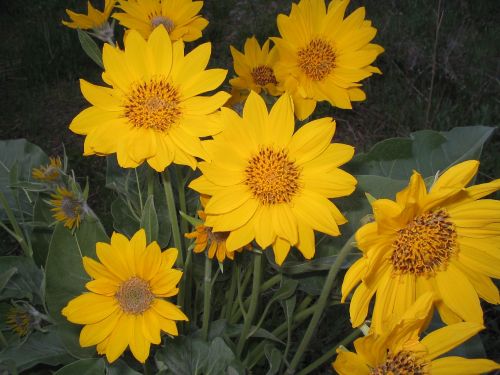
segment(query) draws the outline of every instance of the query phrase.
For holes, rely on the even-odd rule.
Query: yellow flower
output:
[[[87,135],[84,146],[84,155],[104,155],[116,153],[119,165],[126,168],[135,168],[146,160],[156,171],[162,171],[173,162],[190,166],[195,170],[197,163],[195,157],[206,158],[206,153],[201,144],[199,137],[205,137],[218,133],[222,128],[214,113],[228,100],[229,93],[219,92],[211,96],[199,96],[199,94],[216,89],[225,79],[227,71],[222,69],[205,70],[210,56],[211,44],[207,43],[199,46],[184,57],[184,45],[182,41],[172,43],[164,27],[157,27],[146,42],[135,30],[130,31],[125,39],[125,51],[104,44],[103,59],[105,70],[102,79],[113,88],[98,86],[81,80],[81,89],[84,96],[93,106],[82,111],[72,122],[70,128],[74,133]]]
[[[472,375],[484,373],[500,368],[499,364],[487,359],[471,359],[454,356],[442,357],[442,355],[461,344],[484,328],[480,324],[469,322],[458,323],[433,331],[420,340],[420,332],[426,324],[428,315],[432,304],[432,295],[428,293],[423,296],[402,316],[400,321],[387,331],[380,335],[374,333],[358,339],[353,343],[357,353],[338,350],[338,355],[333,365],[334,369],[341,375],[372,375],[395,374],[448,375]]]
[[[53,211],[53,217],[58,221],[64,223],[64,226],[71,229],[75,227],[78,227],[85,214],[87,214],[89,209],[85,201],[77,196],[77,194],[63,187],[57,186],[56,193],[51,195],[52,199],[50,203],[55,207],[50,210]]]
[[[229,232],[212,232],[212,228],[204,225],[205,224],[200,224],[195,227],[195,231],[185,234],[186,238],[195,238],[195,246],[193,250],[196,253],[201,253],[208,247],[208,257],[212,260],[215,255],[219,262],[223,262],[226,257],[234,261],[234,251],[229,252],[226,247],[226,242]],[[206,215],[204,211],[199,210],[197,213],[200,218],[204,221],[206,220]],[[200,198],[203,208],[207,204],[208,198],[203,196]],[[240,248],[235,251],[241,252],[244,248]]]
[[[315,254],[314,229],[337,237],[340,233],[337,225],[347,221],[334,204],[328,199],[348,195],[355,189],[356,181],[354,177],[337,168],[352,158],[354,151],[353,147],[344,144],[330,143],[335,131],[335,124],[331,118],[323,118],[306,124],[294,134],[293,104],[289,95],[285,94],[279,98],[269,113],[263,100],[257,93],[251,92],[245,104],[242,118],[229,108],[222,108],[222,120],[226,125],[225,129],[212,140],[204,143],[212,162],[201,162],[199,167],[203,175],[191,183],[190,187],[199,192],[211,196],[205,208],[207,226],[213,227],[213,232],[230,232],[226,242],[227,250],[231,252],[254,240],[264,249],[272,244],[277,264],[282,264],[292,246],[296,246],[308,260]]]
[[[278,28],[282,38],[272,38],[279,52],[279,60],[275,67],[275,71],[278,82],[282,83],[285,90],[293,93],[297,116],[302,120],[313,112],[317,101],[327,101],[332,105],[340,108],[351,109],[351,101],[365,101],[366,95],[360,88],[360,81],[376,73],[381,73],[380,70],[370,65],[383,50],[379,45],[368,43],[375,37],[377,30],[371,26],[371,22],[365,19],[365,7],[360,7],[344,20],[344,14],[349,1],[333,0],[326,9],[324,0],[301,0],[298,5],[293,3],[290,16],[280,14],[277,20]]]
[[[119,7],[126,13],[116,13],[112,16],[117,19],[123,26],[132,30],[137,30],[146,40],[157,26],[163,25],[170,35],[170,40],[177,40],[181,39],[185,41],[190,42],[201,38],[203,29],[205,29],[209,22],[198,14],[203,5],[203,1],[179,0],[119,0]]]
[[[71,20],[70,22],[62,21],[64,25],[74,29],[99,29],[104,27],[114,7],[116,0],[105,0],[105,4],[103,13],[93,7],[89,1],[88,4],[88,15],[80,14],[74,12],[70,10],[66,9],[66,13],[67,13]]]
[[[258,42],[255,37],[247,39],[244,46],[244,54],[235,49],[233,46],[230,47],[234,62],[234,69],[238,77],[234,78],[229,81],[233,88],[238,90],[253,91],[259,93],[263,90],[271,95],[277,96],[281,93],[277,88],[277,83],[273,68],[277,60],[277,54],[276,47],[270,50],[269,46],[270,42],[269,39],[265,42],[261,49]]]
[[[175,321],[188,320],[184,313],[175,305],[162,298],[177,295],[178,291],[177,285],[182,275],[182,271],[171,269],[178,255],[177,249],[172,248],[162,252],[157,243],[153,242],[146,246],[145,230],[141,229],[129,240],[121,234],[113,233],[110,244],[100,242],[96,244],[96,250],[100,263],[88,257],[83,257],[84,269],[94,279],[86,284],[86,288],[90,291],[72,299],[61,313],[71,322],[84,325],[80,335],[80,346],[85,347],[97,345],[98,354],[105,354],[110,363],[114,361],[129,347],[137,360],[144,363],[149,355],[150,343],[157,344],[161,343],[160,330],[176,337],[178,333]]]
[[[22,337],[27,335],[29,331],[32,326],[33,320],[29,312],[22,308],[16,306],[12,306],[8,311],[6,317],[6,322],[10,329],[15,332],[18,336]]]
[[[420,173],[414,172],[407,187],[396,195],[396,200],[378,199],[372,203],[375,221],[362,226],[356,233],[357,245],[363,253],[363,257],[353,264],[346,274],[342,288],[343,301],[357,285],[351,301],[350,312],[353,326],[360,326],[366,318],[371,298],[377,294],[373,312],[372,326],[379,333],[388,320],[399,317],[418,297],[427,291],[435,292],[434,304],[445,324],[452,324],[463,320],[482,324],[483,318],[479,297],[493,304],[500,303],[499,291],[490,278],[500,278],[500,254],[499,249],[500,227],[500,201],[480,198],[500,189],[500,179],[487,183],[465,187],[478,171],[479,161],[470,160],[451,167],[436,180],[428,193]]]
[[[62,162],[60,157],[49,157],[49,164],[45,166],[41,166],[38,168],[32,168],[32,177],[37,180],[44,182],[52,182],[57,181],[61,176],[62,172]]]

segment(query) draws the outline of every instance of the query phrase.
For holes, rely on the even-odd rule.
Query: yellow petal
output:
[[[339,375],[369,375],[371,372],[368,366],[358,354],[346,351],[339,351],[336,359],[333,364],[334,369],[336,370]]]
[[[476,160],[469,160],[453,166],[446,170],[438,179],[431,188],[431,192],[442,188],[457,187],[465,187],[468,183],[477,173],[479,166],[479,162]]]
[[[118,309],[104,319],[96,323],[87,325],[84,326],[80,334],[79,341],[81,347],[87,347],[95,345],[105,340],[111,333],[115,328],[119,318],[121,317],[122,313],[120,309]]]
[[[470,359],[459,357],[447,357],[443,358],[437,359],[432,362],[431,369],[433,375],[476,375],[487,373],[491,371],[500,369],[500,364],[490,360],[484,359]]]
[[[71,300],[68,304],[62,311],[62,315],[66,316],[69,321],[79,324],[91,324],[96,323],[114,313],[119,307],[118,303],[114,297],[104,296],[92,293],[85,293]]]
[[[302,254],[306,259],[312,259],[315,254],[315,239],[314,232],[310,226],[306,224],[298,222],[298,241],[296,246]]]
[[[293,136],[289,146],[290,156],[295,158],[297,164],[302,164],[314,159],[326,150],[330,143],[335,131],[335,122],[331,122],[331,118],[322,118],[322,119],[311,121],[300,128]]]
[[[279,237],[277,237],[275,242],[273,245],[273,250],[275,258],[275,261],[279,266],[282,265],[290,250],[290,243],[286,240]]]
[[[464,322],[453,324],[453,325],[443,327],[428,334],[420,341],[427,347],[428,351],[425,358],[428,362],[446,353],[464,342],[485,328],[483,326],[476,323]]]
[[[151,307],[159,314],[165,318],[172,320],[177,320],[188,321],[187,317],[180,309],[180,308],[167,301],[159,299],[155,299]]]
[[[129,343],[129,338],[132,333],[133,335],[134,325],[134,315],[128,314],[121,314],[120,318],[119,318],[115,328],[109,337],[109,341],[106,346],[106,356],[109,363],[113,362],[124,352],[127,347]]]
[[[233,231],[231,231],[226,241],[226,247],[228,251],[234,251],[243,247],[250,243],[255,237],[254,227],[254,223],[251,219],[248,222],[239,228],[238,228]]]
[[[133,330],[133,334],[130,334],[129,341],[130,348],[132,353],[137,360],[144,364],[149,355],[150,347],[150,343],[145,337],[143,333],[143,315],[136,315],[133,321],[133,327],[128,328]]]
[[[236,209],[239,207],[251,198],[250,194],[249,189],[246,185],[241,184],[229,187],[228,187],[223,190],[221,190],[210,199],[205,208],[205,212],[208,214],[220,214],[227,213]]]

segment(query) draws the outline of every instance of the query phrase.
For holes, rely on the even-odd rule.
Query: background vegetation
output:
[[[386,138],[408,135],[412,131],[423,129],[447,130],[457,126],[482,124],[491,126],[499,123],[500,64],[498,59],[500,44],[500,25],[498,21],[498,2],[494,0],[368,0],[351,2],[350,10],[363,4],[367,9],[367,16],[379,30],[376,41],[387,50],[376,62],[385,75],[371,77],[364,84],[368,98],[366,102],[356,104],[353,111],[334,110],[325,105],[314,116],[334,115],[338,125],[337,137],[344,142],[355,145],[358,151],[366,151],[375,143]],[[64,143],[70,165],[83,180],[88,174],[91,187],[89,203],[103,221],[107,229],[111,231],[110,206],[114,193],[105,188],[105,159],[96,157],[82,158],[83,138],[70,132],[67,127],[72,118],[87,105],[80,93],[78,79],[82,77],[96,83],[100,82],[100,70],[80,49],[76,32],[61,25],[65,7],[83,11],[86,5],[83,0],[29,0],[3,2],[0,14],[0,139],[25,138],[42,147],[48,154],[61,155]],[[245,38],[255,34],[261,43],[269,36],[277,35],[275,18],[280,13],[288,13],[292,0],[206,0],[202,13],[211,21],[202,39],[213,42],[212,66],[231,68],[230,44],[242,49]],[[489,306],[486,310],[488,330],[482,337],[489,358],[500,360],[500,322],[498,310]],[[500,176],[500,137],[497,133],[484,150],[480,178],[486,180]],[[2,233],[0,237],[0,254],[16,253],[18,247]],[[323,330],[314,344],[320,352],[328,330]],[[326,319],[324,327],[345,326],[344,322]],[[347,316],[344,311],[337,311],[333,316]]]

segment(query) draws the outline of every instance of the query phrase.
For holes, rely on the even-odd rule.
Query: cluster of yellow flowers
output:
[[[329,199],[351,195],[356,186],[356,178],[339,168],[353,158],[354,147],[332,141],[337,124],[330,118],[320,118],[295,129],[295,118],[306,119],[314,110],[317,102],[326,101],[339,108],[351,108],[351,102],[366,99],[359,82],[380,70],[371,65],[384,48],[370,42],[376,34],[362,7],[345,17],[348,1],[332,0],[327,7],[324,0],[303,0],[293,5],[289,15],[279,15],[277,20],[280,36],[267,41],[261,47],[255,38],[247,39],[243,53],[231,47],[237,77],[232,79],[233,101],[246,100],[241,114],[225,106],[231,95],[221,90],[209,96],[203,94],[217,89],[226,78],[226,69],[206,69],[211,53],[211,43],[200,44],[185,55],[183,43],[198,39],[208,22],[198,14],[203,2],[186,0],[120,0],[114,18],[127,28],[122,49],[111,43],[103,44],[103,79],[108,86],[97,86],[81,79],[81,92],[91,105],[75,117],[69,129],[85,136],[84,155],[116,155],[120,166],[133,169],[145,162],[160,173],[173,163],[200,169],[201,175],[188,185],[203,196],[202,224],[186,237],[195,238],[196,253],[209,247],[208,254],[222,262],[255,241],[262,250],[272,246],[276,264],[281,265],[295,246],[307,260],[315,256],[315,231],[339,237],[339,226],[348,220]],[[350,307],[353,327],[364,325],[373,295],[377,295],[371,318],[370,334],[354,342],[357,354],[341,351],[333,367],[341,374],[473,374],[500,368],[494,361],[456,358],[434,359],[478,332],[483,322],[479,297],[496,304],[500,303],[499,292],[490,277],[500,278],[500,202],[481,198],[500,189],[500,180],[466,188],[477,172],[479,162],[471,160],[458,164],[439,176],[428,190],[421,176],[415,171],[407,188],[397,194],[396,200],[379,199],[372,202],[374,220],[357,230],[355,242],[364,255],[348,269],[342,288],[344,301],[355,288]],[[97,255],[101,263],[84,257],[85,270],[93,279],[86,285],[89,292],[71,301],[62,313],[72,322],[85,325],[80,336],[81,346],[94,346],[112,362],[129,346],[136,359],[145,362],[151,343],[160,343],[160,330],[176,336],[175,321],[188,319],[177,307],[161,298],[175,295],[182,273],[172,268],[178,253],[174,248],[162,253],[156,241],[147,246],[143,229],[130,240],[119,234],[112,235],[111,244],[97,243]],[[103,14],[89,6],[88,16],[67,12],[74,22],[67,26],[101,30],[116,3],[108,0]],[[435,307],[448,326],[419,339]],[[261,95],[279,96],[270,111]]]

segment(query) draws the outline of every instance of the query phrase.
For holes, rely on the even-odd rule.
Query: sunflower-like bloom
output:
[[[54,206],[51,210],[53,213],[53,217],[58,221],[64,223],[65,227],[72,229],[76,226],[78,228],[81,221],[89,211],[87,203],[76,193],[69,190],[64,187],[58,186],[55,193],[51,195],[50,205]]]
[[[196,226],[194,231],[190,233],[186,233],[184,237],[188,238],[195,239],[195,245],[193,251],[196,253],[202,253],[208,246],[208,251],[207,255],[211,260],[215,256],[219,262],[223,262],[226,257],[234,261],[234,251],[228,252],[226,246],[226,242],[229,232],[213,232],[211,227],[207,226],[203,223]],[[206,215],[204,211],[198,210],[198,215],[203,222],[206,220]],[[201,196],[200,199],[203,209],[208,201],[208,197]],[[244,248],[240,248],[235,251],[241,252]]]
[[[185,41],[190,42],[201,38],[202,32],[209,22],[198,14],[203,5],[203,1],[181,0],[119,0],[119,7],[126,13],[116,13],[112,16],[118,20],[120,24],[129,29],[138,31],[146,40],[154,29],[159,25],[163,25],[170,35],[170,40],[177,40],[181,39]]]
[[[60,157],[49,157],[49,165],[44,165],[37,168],[32,168],[32,177],[38,181],[47,182],[54,182],[60,179],[63,172],[62,168],[62,162]]]
[[[21,337],[26,336],[29,332],[33,325],[33,319],[30,313],[23,308],[16,306],[12,306],[8,311],[6,315],[6,322],[10,329],[14,332]]]
[[[275,67],[275,71],[278,82],[282,83],[284,89],[294,94],[296,116],[303,120],[313,112],[317,101],[327,101],[332,105],[340,108],[352,109],[351,101],[365,101],[366,95],[360,88],[360,81],[376,73],[381,73],[379,69],[370,65],[384,49],[378,45],[369,43],[375,36],[377,31],[365,17],[365,8],[361,7],[344,19],[345,10],[350,1],[333,0],[326,9],[324,0],[301,0],[298,5],[293,3],[290,16],[279,14],[277,21],[281,38],[272,38],[279,52],[279,60]]]
[[[461,322],[433,331],[420,340],[420,333],[427,323],[433,299],[431,293],[427,293],[419,298],[413,306],[394,324],[387,331],[380,335],[373,333],[358,339],[354,343],[356,353],[338,349],[338,355],[333,365],[334,369],[341,375],[372,375],[395,374],[448,375],[478,375],[500,368],[499,364],[487,359],[471,359],[454,356],[441,356],[466,341],[484,328],[480,324],[469,322]]]
[[[110,363],[116,360],[129,346],[132,353],[137,360],[144,363],[149,355],[151,343],[158,345],[161,341],[160,332],[163,331],[174,336],[178,335],[175,321],[184,321],[189,320],[178,307],[163,299],[178,294],[177,285],[182,275],[181,271],[172,268],[178,255],[177,249],[172,248],[162,252],[158,244],[153,242],[146,246],[145,230],[141,229],[129,240],[121,234],[113,233],[110,244],[100,242],[96,244],[96,252],[100,263],[88,257],[83,257],[83,266],[92,279],[85,287],[90,291],[72,299],[61,312],[70,322],[85,325],[80,334],[80,346],[85,347],[97,345],[98,354],[105,354]]]
[[[247,39],[244,46],[244,53],[242,53],[232,46],[230,48],[234,63],[234,69],[238,77],[234,78],[229,81],[233,88],[240,91],[254,91],[259,94],[262,90],[271,95],[276,96],[281,93],[277,88],[277,82],[273,68],[277,60],[277,52],[275,47],[270,50],[270,40],[266,41],[261,48],[255,37]]]
[[[204,92],[214,90],[222,83],[228,71],[221,69],[205,70],[211,53],[211,43],[206,43],[199,46],[184,57],[184,45],[182,41],[172,43],[163,25],[155,29],[146,42],[137,31],[131,30],[125,38],[125,51],[120,50],[108,44],[104,44],[103,55],[104,71],[102,79],[113,88],[98,86],[81,80],[81,89],[84,96],[93,106],[82,111],[72,122],[70,128],[74,133],[87,135],[84,146],[84,155],[104,155],[116,153],[119,165],[126,168],[135,168],[146,160],[151,167],[158,171],[162,171],[173,162],[190,166],[195,170],[197,163],[195,157],[205,158],[206,154],[198,138],[217,134],[221,129],[220,123],[213,114],[228,100],[229,93],[219,92],[212,96],[198,96]]]
[[[314,229],[337,237],[340,233],[338,225],[347,221],[334,204],[328,199],[348,195],[355,189],[356,181],[354,177],[338,168],[352,158],[354,151],[353,147],[344,144],[330,143],[335,131],[335,124],[331,118],[324,118],[307,123],[294,134],[294,123],[293,104],[288,94],[282,95],[268,114],[265,102],[257,93],[251,92],[244,106],[242,118],[229,108],[222,108],[222,119],[226,126],[220,134],[204,144],[211,158],[211,162],[201,162],[199,167],[203,175],[191,183],[190,187],[199,192],[211,196],[205,208],[207,226],[213,227],[213,232],[230,232],[226,242],[227,250],[231,252],[255,240],[264,249],[272,244],[277,264],[282,264],[292,246],[296,246],[308,260],[315,254]]]
[[[105,0],[104,12],[102,12],[96,9],[91,5],[90,0],[88,3],[88,14],[79,14],[67,9],[66,8],[66,12],[72,21],[61,21],[66,26],[75,29],[91,29],[98,30],[105,27],[116,2],[116,0]]]
[[[400,316],[418,297],[427,291],[434,292],[434,304],[445,324],[452,324],[463,320],[482,324],[483,318],[479,297],[493,304],[500,303],[499,291],[490,278],[500,278],[500,201],[480,198],[500,189],[500,179],[487,183],[465,187],[478,171],[479,161],[469,160],[451,167],[435,181],[429,192],[420,174],[414,172],[407,187],[396,195],[396,200],[378,199],[372,203],[375,221],[362,226],[356,233],[356,242],[364,256],[353,264],[346,274],[342,287],[343,301],[357,285],[351,301],[350,312],[353,326],[360,326],[366,318],[371,298],[376,295],[371,326],[379,333],[387,320]]]

